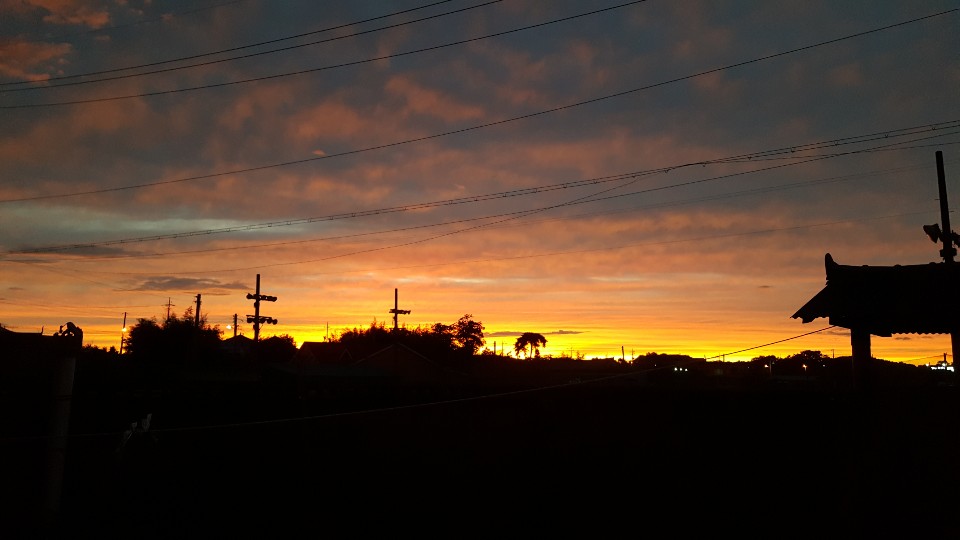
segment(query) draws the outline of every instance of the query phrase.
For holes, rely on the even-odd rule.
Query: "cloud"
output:
[[[397,76],[387,82],[385,89],[388,93],[401,98],[405,103],[404,115],[414,114],[427,115],[437,117],[446,121],[451,121],[482,118],[484,112],[480,107],[461,104],[441,92],[419,84],[408,77],[401,77]]]
[[[248,290],[252,287],[239,282],[227,283],[208,278],[187,278],[163,276],[159,276],[146,279],[137,287],[132,290],[153,291],[198,291],[202,294],[221,295],[233,290]]]
[[[72,45],[65,43],[47,43],[30,41],[23,39],[11,39],[7,40],[0,40],[0,75],[20,80],[38,81],[48,79],[52,73],[58,73],[59,67],[65,56],[72,52]]]
[[[912,341],[920,339],[920,340],[927,339],[932,339],[933,336],[927,335],[897,335],[892,338],[896,341]]]
[[[95,29],[103,27],[110,23],[110,13],[96,4],[100,3],[89,0],[27,0],[26,3],[42,9],[48,13],[42,18],[44,22],[61,25],[80,25]]]
[[[499,331],[494,333],[485,334],[484,338],[501,337],[520,337],[525,332],[507,331]],[[575,335],[585,333],[581,331],[561,330],[563,329],[551,332],[539,332],[540,334],[545,336],[556,335]]]

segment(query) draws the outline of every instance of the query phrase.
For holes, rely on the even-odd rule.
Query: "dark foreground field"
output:
[[[30,483],[32,467],[42,466],[42,449],[35,441],[5,442],[13,479],[5,488],[23,491],[6,497],[5,536],[125,537],[130,538],[245,535],[282,536],[357,536],[413,534],[439,536],[583,533],[595,537],[706,533],[712,536],[727,533],[773,538],[786,536],[960,538],[957,394],[953,387],[876,390],[870,393],[761,386],[723,389],[589,384],[577,384],[544,390],[363,413],[197,429],[172,429],[158,413],[150,432],[135,437],[121,450],[117,432],[70,437],[59,518],[53,526],[38,525],[32,502],[42,499],[42,483]]]

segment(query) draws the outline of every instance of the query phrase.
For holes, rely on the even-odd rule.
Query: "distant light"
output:
[[[122,332],[126,332],[128,331],[127,327],[123,327],[122,330]]]

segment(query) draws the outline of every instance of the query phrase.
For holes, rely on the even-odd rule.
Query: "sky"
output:
[[[51,333],[70,320],[82,328],[86,344],[119,347],[123,323],[184,312],[201,294],[201,314],[224,331],[238,313],[241,333],[251,337],[252,294],[259,273],[262,293],[279,297],[260,311],[280,321],[260,335],[292,335],[299,344],[390,319],[396,289],[406,328],[453,322],[467,313],[484,325],[487,347],[510,350],[522,331],[545,335],[544,354],[626,358],[651,352],[737,360],[816,349],[835,356],[850,355],[849,333],[823,319],[804,324],[790,316],[825,285],[824,255],[848,265],[926,264],[941,258],[920,227],[940,221],[935,152],[944,154],[948,197],[960,209],[960,8],[956,1],[503,1],[113,0],[0,0],[0,323],[13,331]],[[930,362],[950,350],[949,335],[873,337],[874,357],[917,363]]]

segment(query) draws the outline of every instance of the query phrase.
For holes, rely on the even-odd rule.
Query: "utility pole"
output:
[[[121,334],[121,338],[119,350],[119,354],[122,355],[123,353],[123,345],[125,334],[127,330],[126,321],[127,316],[127,312],[124,312],[123,320],[123,324]]]
[[[196,302],[195,323],[195,327],[200,329],[201,322],[201,318],[200,314],[201,308],[201,294],[198,293],[196,296]]]
[[[938,180],[940,207],[942,226],[942,235],[943,249],[941,252],[945,262],[949,264],[954,262],[954,257],[956,254],[956,250],[953,246],[953,235],[950,227],[949,210],[947,196],[945,174],[942,151],[936,151],[936,161]]]
[[[935,152],[938,180],[939,202],[941,218],[941,224],[925,225],[922,229],[934,243],[941,241],[944,247],[939,251],[946,267],[943,280],[940,284],[941,302],[948,304],[952,302],[954,287],[956,286],[952,283],[954,258],[958,252],[953,244],[960,244],[960,236],[951,229],[947,196],[945,172],[942,151]],[[955,363],[960,351],[960,327],[954,325],[950,330],[953,357]]]
[[[409,314],[412,312],[409,310],[402,310],[398,308],[398,289],[395,288],[395,303],[394,308],[388,312],[393,314],[394,326],[394,330],[395,332],[399,330],[398,321],[398,315],[403,314]]]
[[[262,295],[260,292],[260,274],[256,274],[256,290],[254,294],[246,294],[247,299],[254,300],[254,315],[247,315],[247,322],[253,324],[254,332],[254,342],[259,341],[259,332],[261,324],[277,324],[277,319],[260,315],[260,300],[274,302],[277,300],[277,296]]]
[[[174,304],[172,304],[171,299],[172,298],[168,297],[168,301],[166,305],[167,309],[166,321],[170,319],[170,311]]]
[[[954,263],[954,257],[958,251],[953,247],[956,237],[950,226],[947,197],[945,171],[942,151],[937,151],[935,155],[937,168],[942,228],[942,236],[943,248],[941,252],[945,263],[948,267]],[[960,376],[960,371],[956,365],[956,360],[960,354],[960,328],[954,327],[951,331],[952,354],[955,372]],[[950,302],[954,285],[948,276],[944,281],[941,289],[944,302]]]
[[[233,337],[237,337],[238,314],[234,314],[233,317]]]

